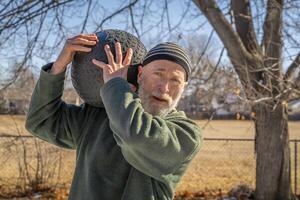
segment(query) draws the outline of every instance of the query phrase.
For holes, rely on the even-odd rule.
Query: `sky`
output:
[[[148,49],[154,46],[156,41],[153,42],[153,38],[158,39],[158,37],[160,42],[173,40],[174,42],[178,42],[184,45],[184,41],[176,41],[176,36],[180,34],[184,36],[193,35],[200,35],[202,44],[199,44],[199,46],[203,46],[207,41],[209,35],[213,29],[208,22],[202,23],[207,20],[200,14],[200,10],[192,2],[189,8],[190,15],[185,16],[187,20],[182,22],[180,28],[169,33],[160,38],[155,31],[148,31],[144,37],[140,37],[142,41]],[[180,20],[184,10],[186,1],[180,0],[170,0],[168,5],[169,11],[169,16],[173,24],[177,24]],[[223,45],[216,32],[215,32],[210,43],[210,57],[216,61],[219,57]],[[288,65],[289,66],[294,57],[298,54],[299,50],[298,48],[289,50],[289,55],[284,50],[283,59],[283,65],[284,71]],[[124,22],[124,16],[120,15],[113,20],[109,23],[105,24],[104,28],[115,28],[124,29],[121,22]],[[104,4],[108,11],[118,9],[120,6],[120,0],[102,0],[101,3],[103,6]],[[230,62],[227,56],[226,50],[222,59],[222,63],[230,65]],[[155,4],[159,6],[163,6],[164,1],[158,0],[154,0]],[[257,33],[258,41],[261,42],[262,32],[262,26],[259,33]],[[219,5],[221,9],[227,6],[223,3],[226,1],[218,1]],[[256,9],[252,9],[253,15],[256,15],[258,11]],[[144,24],[153,24],[154,20],[153,21],[149,20],[149,22],[145,21]],[[72,19],[72,23],[76,24],[76,18]],[[285,48],[290,48],[284,40]],[[261,20],[264,20],[264,15],[261,15]],[[257,23],[254,23],[255,27],[258,28]],[[135,34],[134,30],[128,31]],[[122,2],[127,3],[127,0],[123,0]],[[298,36],[299,40],[300,40],[300,35]],[[156,11],[152,9],[152,11]],[[167,28],[166,23],[165,26]]]
[[[211,30],[211,28],[208,23],[197,30],[187,31],[190,29],[194,29],[201,24],[201,20],[197,18],[189,21],[185,20],[180,27],[172,31],[171,34],[166,31],[161,36],[155,25],[159,19],[155,18],[160,16],[158,12],[158,8],[163,5],[158,0],[153,2],[150,7],[152,14],[152,18],[148,18],[143,22],[143,26],[136,27],[140,32],[144,31],[144,35],[140,38],[147,48],[148,49],[154,46],[158,42],[173,40],[179,35],[197,34],[205,36],[209,34]],[[128,3],[128,0],[100,0],[97,6],[91,8],[86,28],[84,33],[90,33],[95,32],[95,24],[110,14],[115,10],[123,6]],[[78,7],[76,9],[64,11],[65,16],[66,15],[64,23],[69,27],[63,31],[66,38],[79,34],[81,30],[81,25],[87,9],[87,4],[82,4],[76,3]],[[20,55],[24,52],[25,46],[23,44],[26,39],[22,33],[7,44],[7,49],[14,47],[9,51],[5,51],[0,54],[0,58],[3,66],[7,67],[12,64],[15,60],[10,58],[16,55]],[[62,48],[62,43],[57,47],[57,51],[51,53],[51,55],[44,55],[48,46],[53,46],[57,38],[57,35],[53,30],[43,47],[36,49],[33,61],[33,65],[40,65],[44,63],[55,59]],[[178,0],[171,0],[168,6],[170,21],[172,22],[171,27],[179,22],[184,9],[184,1]],[[124,18],[124,15],[117,15],[114,19],[106,22],[103,27],[105,29],[118,29],[125,30],[135,35],[137,35],[133,29],[126,29],[125,24],[129,19]],[[46,27],[42,34],[47,34],[47,28],[51,29],[50,25],[54,15],[49,14],[46,19],[45,26]],[[223,46],[216,36],[213,43],[213,45]],[[192,2],[190,10],[196,10],[196,8]],[[163,25],[165,29],[167,29],[166,18]],[[141,11],[135,10],[138,15],[141,15]],[[10,51],[10,55],[6,53]],[[32,35],[33,35],[35,30],[33,30]],[[61,34],[58,37],[63,37]],[[147,31],[150,26],[151,29]],[[44,60],[41,58],[47,58]],[[165,19],[166,15],[164,15]]]
[[[140,37],[142,41],[148,49],[154,46],[158,42],[174,40],[184,45],[188,35],[195,35],[200,36],[199,46],[204,46],[208,37],[212,30],[212,28],[209,23],[203,23],[204,19],[203,16],[199,16],[200,12],[192,2],[187,15],[179,28],[174,30],[170,33],[159,34],[159,31],[153,27],[147,31],[146,30],[155,24],[160,16],[158,8],[162,6],[164,1],[158,0],[153,0],[151,6],[152,18],[149,18],[143,22],[143,27],[137,27],[140,31],[144,28],[146,33]],[[90,33],[95,31],[95,24],[101,19],[111,14],[115,10],[125,5],[129,0],[102,0],[93,2],[99,2],[97,6],[91,8],[89,19],[85,33]],[[82,23],[85,14],[87,9],[87,4],[83,4],[82,1],[77,1],[78,6],[76,10],[67,10],[63,13],[69,16],[65,19],[65,23],[69,28],[64,31],[66,37],[70,37],[79,33],[81,29],[78,25]],[[4,69],[11,65],[15,60],[9,58],[22,53],[22,48],[25,48],[21,41],[18,38],[8,45],[8,49],[12,47],[13,51],[6,50],[4,49],[0,55],[1,65],[5,67],[0,72],[5,73]],[[41,48],[35,49],[34,57],[31,64],[36,67],[33,69],[38,73],[40,67],[48,62],[55,60],[62,48],[63,43],[59,46],[57,46],[56,50],[49,55],[45,55],[45,51]],[[180,0],[171,0],[168,5],[169,9],[169,17],[172,22],[171,26],[177,24],[180,18],[183,13],[183,9],[186,1]],[[103,29],[125,29],[124,22],[128,22],[129,18],[124,18],[124,15],[117,15],[114,19],[104,24]],[[217,60],[223,45],[215,32],[210,45],[210,58]],[[52,33],[43,47],[45,49],[49,46],[53,45],[57,37],[57,33]],[[223,64],[231,64],[225,51],[222,61]],[[287,67],[292,60],[285,59],[283,65]],[[132,28],[125,30],[135,35],[137,35]],[[48,20],[46,18],[46,23],[50,24],[51,19],[51,13]],[[163,26],[166,30],[168,26],[165,19]],[[298,49],[289,52],[293,55],[297,53]],[[141,14],[141,10],[135,10],[135,14]],[[184,37],[179,41],[177,40],[179,35]],[[285,58],[288,55],[284,55]]]

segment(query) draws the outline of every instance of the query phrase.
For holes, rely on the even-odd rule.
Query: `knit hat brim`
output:
[[[168,60],[176,63],[183,67],[186,73],[186,80],[188,80],[188,78],[191,72],[191,63],[190,59],[188,55],[182,47],[174,43],[168,42],[166,43],[162,43],[157,45],[151,49],[150,50],[145,57],[143,62],[143,66],[144,66],[155,60]]]

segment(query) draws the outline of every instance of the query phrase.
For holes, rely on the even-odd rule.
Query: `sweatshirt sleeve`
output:
[[[32,95],[28,113],[26,119],[25,128],[32,134],[46,141],[61,147],[75,149],[79,139],[82,127],[84,122],[83,117],[83,108],[75,105],[67,104],[61,100],[64,88],[65,72],[55,75],[48,73],[52,66],[52,62],[50,64],[43,66],[40,75],[40,77],[36,85]]]
[[[107,82],[102,88],[100,93],[110,121],[110,125],[117,143],[120,147],[125,158],[132,166],[144,173],[158,180],[163,180],[165,176],[173,173],[183,165],[187,165],[198,151],[202,140],[200,128],[191,120],[182,115],[174,117],[164,118],[158,117],[145,112],[137,95],[131,91],[129,84],[123,78],[114,78]]]

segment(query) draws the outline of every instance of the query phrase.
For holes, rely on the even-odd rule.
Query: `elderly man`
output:
[[[34,135],[53,144],[63,147],[76,149],[76,166],[70,192],[69,199],[106,200],[172,200],[176,186],[186,169],[188,165],[199,149],[202,137],[199,127],[182,112],[175,109],[190,74],[190,61],[187,55],[180,46],[172,43],[164,43],[158,45],[149,51],[138,71],[138,94],[134,92],[126,80],[127,71],[132,55],[132,49],[128,50],[125,58],[123,60],[120,43],[116,42],[116,59],[112,54],[108,45],[105,49],[109,64],[94,60],[94,64],[103,69],[103,78],[105,83],[100,92],[105,108],[97,108],[84,103],[81,107],[64,103],[61,99],[64,83],[66,66],[71,62],[74,52],[79,51],[87,52],[91,50],[87,45],[95,45],[98,41],[96,35],[80,35],[68,40],[57,60],[53,63],[42,67],[40,78],[33,93],[31,103],[26,122],[26,128]]]

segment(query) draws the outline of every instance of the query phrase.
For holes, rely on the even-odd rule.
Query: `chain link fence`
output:
[[[2,193],[8,193],[12,192],[19,193],[32,189],[41,189],[49,187],[69,187],[73,176],[75,159],[75,151],[61,149],[36,138],[29,136],[6,136],[2,135],[0,138],[0,198]],[[201,149],[192,162],[177,188],[178,191],[189,191],[194,192],[206,190],[227,191],[238,185],[245,184],[253,188],[255,187],[255,166],[254,143],[254,139],[236,139],[224,138],[220,139],[212,138],[206,138]],[[290,140],[291,156],[291,168],[292,188],[296,194],[300,194],[300,185],[299,168],[300,154],[299,150],[300,140]]]
[[[0,138],[0,197],[5,195],[14,193],[16,196],[32,191],[37,191],[46,190],[51,188],[64,187],[69,187],[72,179],[75,157],[74,151],[66,150],[56,147],[32,136],[2,136]]]
[[[202,148],[192,162],[178,187],[179,190],[186,190],[194,192],[200,191],[211,190],[218,192],[223,191],[228,191],[238,185],[246,185],[252,188],[255,188],[256,159],[254,151],[254,139],[244,139],[222,138],[205,138]],[[291,160],[291,169],[292,189],[295,194],[300,194],[300,178],[299,173],[300,169],[299,165],[300,157],[299,150],[300,140],[290,140]]]
[[[255,166],[254,143],[252,139],[226,139],[206,138],[201,149],[192,162],[178,187],[179,190],[189,190],[195,192],[208,190],[218,192],[220,191],[225,192],[238,185],[246,184],[252,188],[255,186]]]
[[[290,140],[291,159],[291,176],[293,188],[294,193],[296,194],[300,194],[300,173],[299,175],[300,169],[299,163],[300,161],[300,140]]]

